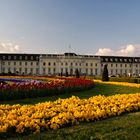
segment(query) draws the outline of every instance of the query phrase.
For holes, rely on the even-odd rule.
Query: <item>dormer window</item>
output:
[[[14,56],[14,60],[18,59],[16,58],[18,57]]]
[[[8,56],[9,61],[11,58],[11,56]]]
[[[19,56],[20,61],[22,58],[22,56]]]
[[[31,56],[31,60],[33,60],[33,56]]]
[[[108,58],[105,58],[106,62],[108,62]]]
[[[29,57],[25,56],[25,60],[29,59],[27,58]]]

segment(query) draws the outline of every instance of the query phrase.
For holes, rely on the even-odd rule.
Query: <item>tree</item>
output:
[[[104,67],[102,75],[102,81],[109,81],[108,72],[107,65],[108,64],[104,65]]]
[[[76,78],[79,78],[80,77],[78,69],[77,70],[76,68],[75,73]]]

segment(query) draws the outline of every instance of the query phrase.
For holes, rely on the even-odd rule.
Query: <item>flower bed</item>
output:
[[[84,79],[77,78],[69,78],[57,79],[53,78],[52,81],[50,77],[48,81],[47,82],[47,77],[44,83],[44,79],[42,80],[41,81],[41,77],[39,81],[34,79],[37,79],[38,77],[37,78],[33,78],[33,80],[29,79],[22,79],[17,78],[15,79],[11,78],[9,79],[5,79],[6,82],[6,80],[11,81],[9,80],[13,81],[13,84],[9,84],[3,83],[0,84],[0,100],[8,100],[19,99],[35,97],[42,97],[50,95],[56,95],[61,94],[67,92],[78,91],[93,87],[93,81]],[[2,80],[4,80],[3,78]],[[21,80],[21,83],[20,81]]]
[[[100,80],[94,80],[95,82],[100,83],[106,84],[117,85],[124,86],[133,87],[140,88],[140,84],[136,83],[132,83],[124,82],[111,82],[113,81],[109,82],[111,81],[105,82],[104,82]]]
[[[120,95],[120,94],[115,95],[106,97],[101,95],[92,97],[88,99],[79,99],[78,97],[72,96],[71,98],[63,99],[59,99],[53,102],[46,102],[33,105],[12,105],[14,106],[6,105],[0,105],[0,136],[8,135],[8,133],[10,137],[13,134],[20,133],[24,134],[33,133],[37,133],[41,131],[52,129],[57,129],[62,127],[74,125],[84,121],[92,121],[99,120],[110,117],[119,115],[123,113],[137,111],[140,109],[140,94],[138,93],[136,94],[124,94]]]

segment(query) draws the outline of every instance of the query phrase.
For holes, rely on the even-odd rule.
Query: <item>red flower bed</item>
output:
[[[32,80],[34,81],[20,82],[16,82],[12,84],[0,84],[0,100],[8,99],[9,96],[9,99],[13,99],[20,98],[20,96],[23,98],[33,97],[40,96],[45,96],[49,95],[60,94],[64,92],[70,92],[74,91],[81,90],[93,87],[93,81],[85,79],[77,78],[63,78],[63,80],[54,80],[54,79],[48,82],[43,82]]]

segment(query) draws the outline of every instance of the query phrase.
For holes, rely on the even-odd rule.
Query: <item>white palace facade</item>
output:
[[[140,75],[140,57],[132,57],[112,56],[105,56],[85,55],[78,55],[74,53],[54,54],[26,54],[20,53],[22,54],[12,53],[0,53],[0,73],[15,73],[21,75],[56,75],[60,74],[65,75],[66,71],[71,75],[75,75],[75,70],[78,69],[81,75],[87,75],[100,76],[102,73],[103,68],[106,63],[108,66],[109,75],[115,75],[113,76],[122,75],[131,75],[136,76]]]

